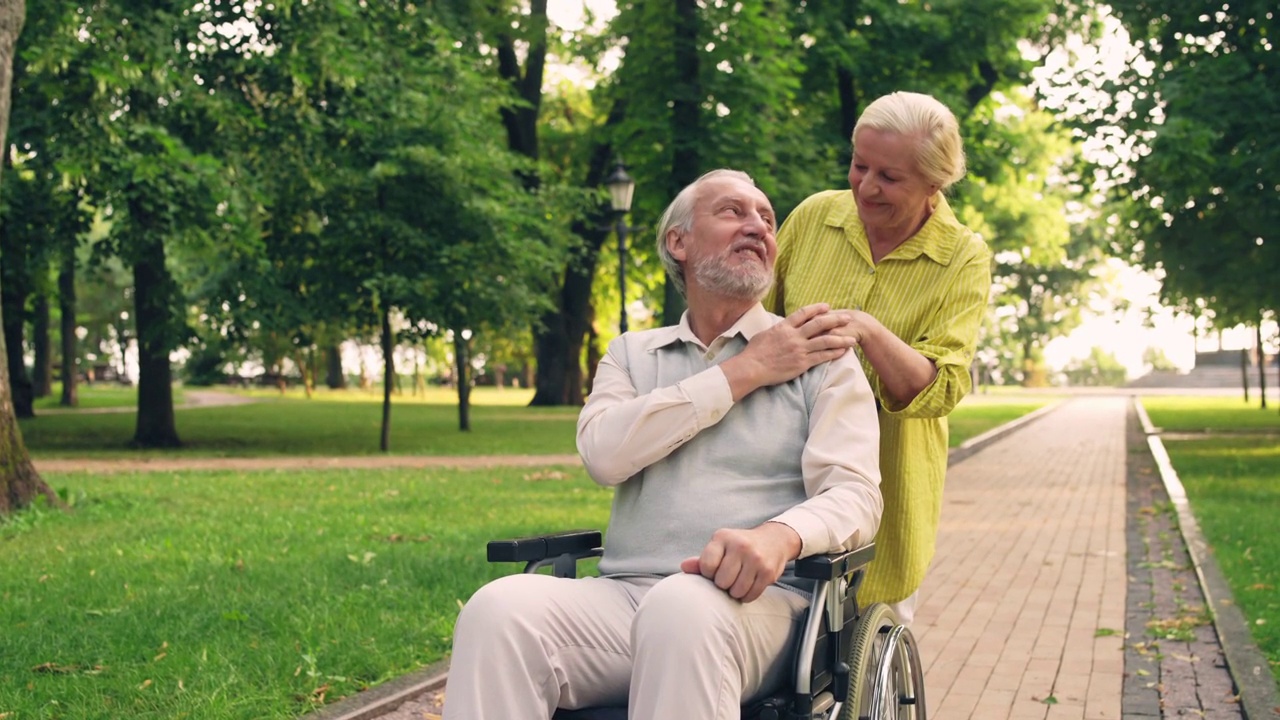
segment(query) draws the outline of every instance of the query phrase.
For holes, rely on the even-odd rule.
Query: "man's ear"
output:
[[[667,248],[673,258],[679,261],[686,261],[687,249],[684,234],[678,228],[671,228],[667,233],[665,240]]]

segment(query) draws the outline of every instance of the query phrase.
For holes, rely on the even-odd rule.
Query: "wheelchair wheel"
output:
[[[849,692],[839,714],[839,720],[926,720],[923,674],[914,637],[906,627],[898,624],[896,616],[887,605],[877,603],[869,607],[857,621],[850,658]]]

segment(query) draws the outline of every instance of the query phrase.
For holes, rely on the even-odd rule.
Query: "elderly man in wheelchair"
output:
[[[591,478],[615,489],[606,542],[594,531],[490,543],[490,560],[526,561],[528,572],[500,578],[477,591],[458,616],[444,710],[445,720],[584,718],[677,719],[923,717],[923,697],[913,640],[883,604],[860,611],[853,598],[882,514],[876,409],[871,389],[848,339],[828,332],[846,320],[822,306],[809,306],[784,319],[767,313],[759,302],[771,284],[776,253],[774,212],[767,198],[743,172],[719,169],[703,176],[680,192],[659,221],[658,249],[668,273],[685,294],[689,306],[679,326],[624,334],[610,344],[578,423],[578,447]],[[599,577],[576,578],[575,560],[599,555]],[[533,572],[550,563],[554,576]]]

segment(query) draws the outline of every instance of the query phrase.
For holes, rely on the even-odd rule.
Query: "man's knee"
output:
[[[499,578],[479,588],[465,604],[458,617],[455,629],[455,641],[470,642],[509,639],[523,627],[536,627],[541,610],[539,585],[555,579],[544,576],[518,574]]]
[[[663,579],[646,594],[640,603],[632,629],[633,643],[638,643],[642,637],[649,641],[668,641],[678,646],[687,645],[696,640],[706,638],[718,639],[722,642],[728,641],[737,627],[742,604],[702,576],[691,574],[676,574]]]

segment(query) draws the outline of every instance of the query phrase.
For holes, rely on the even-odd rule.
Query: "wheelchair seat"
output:
[[[859,609],[855,595],[875,551],[874,544],[851,551],[805,558],[795,562],[795,575],[815,581],[813,597],[792,661],[791,683],[769,696],[743,707],[742,720],[926,720],[924,680],[915,639],[887,605],[878,603]],[[486,547],[489,562],[524,562],[524,573],[549,568],[556,577],[576,578],[578,561],[603,555],[602,533],[597,530],[577,530],[541,536],[492,541]],[[627,720],[626,707],[557,710],[554,720]]]

